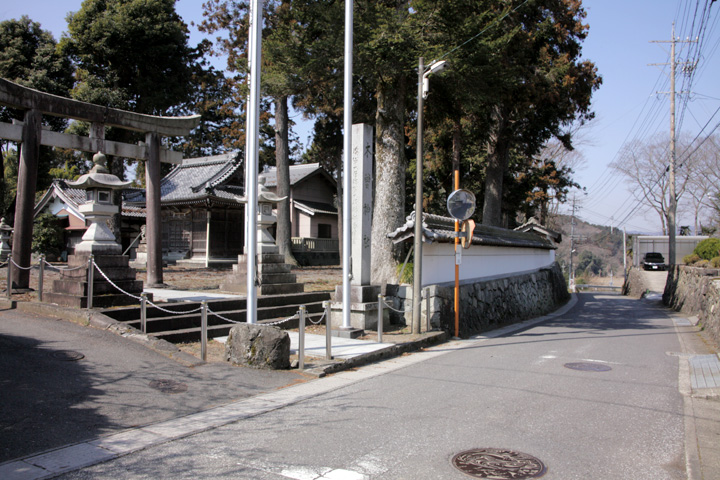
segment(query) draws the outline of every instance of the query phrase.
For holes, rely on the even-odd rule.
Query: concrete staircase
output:
[[[181,313],[171,314],[148,305],[146,312],[147,324],[147,334],[173,342],[196,341],[200,339],[201,321],[201,312],[187,313],[200,308],[201,302],[183,302],[161,304],[164,309]],[[257,318],[259,324],[268,324],[291,317],[297,313],[301,304],[307,308],[306,325],[311,320],[317,322],[323,314],[322,302],[330,300],[331,292],[303,292],[278,295],[268,295],[257,298]],[[215,312],[222,317],[237,322],[246,322],[246,299],[220,299],[208,301],[208,338],[226,336],[234,323],[223,319],[209,312]],[[129,307],[106,310],[101,313],[141,330],[140,307]],[[298,319],[283,323],[280,327],[286,329],[298,327]]]

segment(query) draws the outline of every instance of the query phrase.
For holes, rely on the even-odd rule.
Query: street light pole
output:
[[[264,0],[255,0],[251,3],[252,21],[251,19],[252,50],[250,54],[250,99],[247,118],[249,141],[249,151],[246,156],[247,166],[246,187],[246,206],[248,222],[247,233],[247,249],[246,253],[247,269],[246,285],[247,289],[246,312],[246,323],[251,324],[257,323],[257,292],[256,285],[257,223],[258,172],[259,150],[259,121],[261,66],[262,18],[262,11]]]
[[[447,65],[446,60],[431,63],[426,70],[423,57],[419,57],[418,71],[418,109],[416,167],[416,190],[415,213],[413,275],[413,296],[412,333],[420,334],[421,326],[420,316],[421,302],[422,242],[422,233],[423,169],[423,108],[424,98],[428,93],[428,79],[429,75],[443,71]]]
[[[418,93],[417,126],[416,171],[415,227],[414,232],[413,289],[412,332],[416,334],[420,333],[421,318],[420,320],[421,296],[422,240],[422,212],[423,190],[423,110],[424,98],[423,94],[424,58],[420,56],[418,71]]]
[[[352,185],[351,180],[352,146],[352,83],[353,61],[353,0],[346,0],[345,7],[344,84],[344,114],[343,126],[344,130],[343,167],[343,213],[343,251],[342,270],[343,274],[342,297],[342,328],[347,330],[351,329],[351,289],[350,281],[351,271],[350,267],[352,242],[351,237],[352,233],[351,222],[352,209],[351,192]]]

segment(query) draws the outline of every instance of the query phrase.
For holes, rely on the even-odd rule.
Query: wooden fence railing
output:
[[[292,252],[339,252],[339,246],[338,239],[315,238],[309,237],[291,237],[292,245]]]

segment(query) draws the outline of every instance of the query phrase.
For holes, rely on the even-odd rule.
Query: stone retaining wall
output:
[[[628,273],[628,277],[622,289],[622,294],[634,298],[642,298],[645,293],[649,290],[649,286],[646,281],[645,277],[642,270],[638,268],[631,268]]]
[[[669,271],[668,279],[663,297],[664,304],[685,314],[697,316],[701,325],[713,338],[716,342],[720,343],[720,269],[699,268],[687,266],[676,266]]]
[[[554,263],[551,267],[535,271],[502,278],[463,281],[460,286],[460,336],[465,337],[502,326],[515,323],[550,313],[568,301],[570,297],[565,280],[558,264]],[[431,325],[454,334],[454,283],[429,286]],[[394,297],[396,307],[410,309],[411,299]],[[391,292],[389,288],[387,293],[397,295],[397,291]],[[425,313],[425,300],[423,300],[423,313]],[[406,323],[409,324],[409,313],[406,317]]]

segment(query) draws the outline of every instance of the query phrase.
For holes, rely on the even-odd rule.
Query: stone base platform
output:
[[[106,308],[115,306],[134,305],[139,303],[136,299],[121,292],[107,280],[98,270],[102,271],[110,281],[126,292],[139,297],[143,290],[143,282],[136,279],[136,270],[129,267],[129,257],[120,255],[96,255],[94,258],[96,266],[93,279],[93,307]],[[53,281],[51,291],[43,294],[43,301],[76,308],[87,308],[88,302],[88,267],[89,255],[85,254],[69,255],[68,262],[68,271],[61,271],[62,278]]]
[[[378,326],[378,296],[381,290],[381,286],[367,285],[351,285],[350,290],[351,309],[350,318],[351,327],[355,329],[376,331]],[[341,328],[343,321],[342,284],[336,287],[334,298],[335,301],[331,303],[331,325],[335,328]],[[386,307],[383,312],[383,329],[387,329],[390,324],[390,311]]]
[[[258,295],[278,295],[304,292],[304,283],[297,283],[297,276],[291,272],[292,265],[284,263],[284,256],[276,253],[262,253],[257,255],[257,274],[258,284],[257,291]],[[247,275],[248,259],[246,255],[239,255],[237,264],[233,266],[233,273],[227,276],[224,283],[220,285],[221,290],[234,293],[247,294]]]

